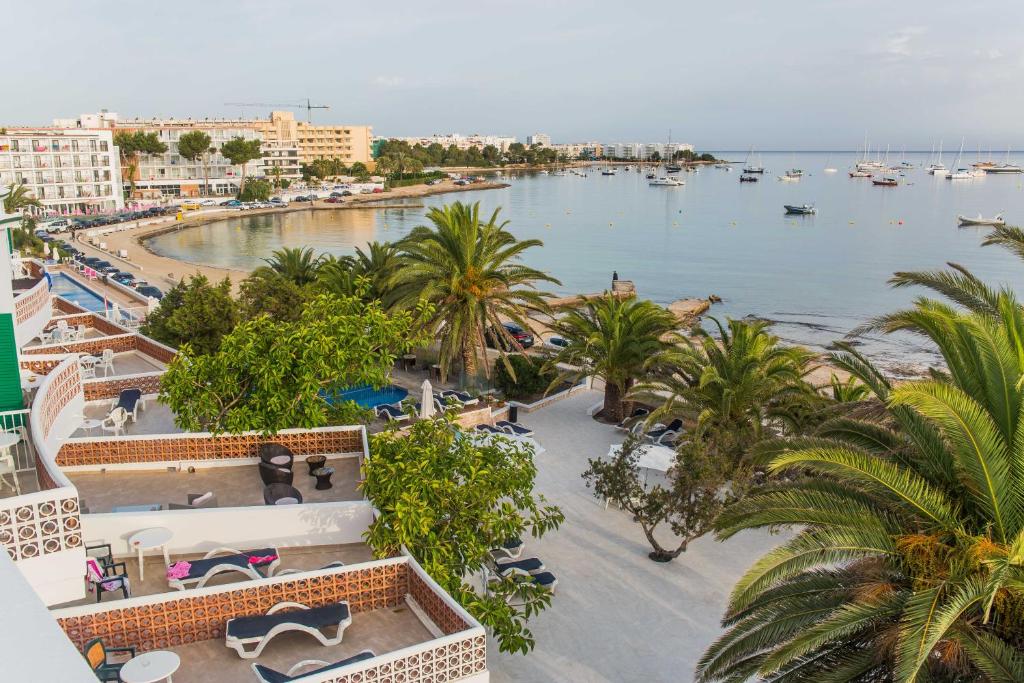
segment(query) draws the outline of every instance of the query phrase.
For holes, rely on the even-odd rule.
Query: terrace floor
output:
[[[124,434],[130,436],[181,433],[185,431],[175,425],[173,413],[169,407],[159,402],[154,398],[148,398],[146,402],[146,408],[138,411],[138,422],[133,422],[129,417]],[[109,414],[111,407],[112,400],[92,401],[85,405],[83,412],[85,418],[102,420]],[[114,434],[97,427],[90,430],[79,428],[71,434],[71,438],[88,437],[110,437]]]
[[[278,547],[281,559],[276,571],[291,569],[307,571],[320,569],[332,562],[340,560],[348,565],[371,561],[373,557],[369,547],[361,543],[340,545],[303,547]],[[136,557],[124,558],[131,586],[132,597],[138,597],[173,592],[168,586],[162,555],[154,552],[146,555],[144,559],[146,572],[144,581],[138,580],[138,562]],[[226,572],[211,579],[206,586],[216,586],[236,583],[246,580],[241,573]],[[96,597],[90,593],[80,600],[53,606],[53,609],[94,603]],[[171,561],[200,559],[204,553],[172,554]],[[122,598],[120,592],[104,594],[102,604],[115,603]],[[255,546],[242,549],[255,549]]]
[[[335,662],[367,649],[381,655],[431,640],[433,636],[408,607],[403,606],[353,614],[351,625],[345,630],[343,642],[334,647],[324,647],[307,634],[287,633],[277,636],[257,659],[241,659],[234,650],[226,648],[223,640],[210,640],[171,648],[181,659],[181,666],[174,676],[175,683],[204,683],[215,680],[219,683],[251,683],[256,679],[250,665],[255,662],[283,673],[298,662],[309,659]],[[313,666],[303,671],[309,671],[317,667]]]
[[[546,451],[537,458],[536,491],[561,508],[567,517],[562,527],[539,540],[527,539],[523,557],[538,556],[560,582],[550,608],[528,622],[538,644],[528,656],[500,653],[493,639],[488,644],[488,665],[493,683],[660,681],[691,681],[694,668],[705,648],[722,632],[719,623],[734,583],[757,558],[789,537],[761,532],[744,532],[723,543],[707,536],[691,543],[687,551],[671,563],[659,564],[647,559],[650,549],[638,525],[612,504],[606,511],[581,479],[589,458],[606,456],[609,445],[623,442],[623,435],[612,427],[596,422],[586,414],[588,408],[602,400],[599,392],[585,391],[529,414],[520,414],[520,421],[533,428]],[[668,542],[671,534],[659,533]]]
[[[136,350],[130,350],[115,353],[113,371],[107,374],[101,369],[96,370],[96,379],[112,378],[120,376],[161,371],[166,370],[166,365]]]
[[[80,341],[96,339],[108,336],[108,335],[94,328],[86,327],[84,338],[75,341]],[[31,348],[43,345],[39,337],[35,337],[30,343],[25,346],[25,348]],[[57,315],[63,315],[62,313]]]
[[[83,505],[91,513],[106,513],[116,506],[159,504],[166,507],[169,502],[185,504],[189,493],[200,494],[211,491],[217,496],[219,507],[264,506],[262,483],[256,463],[246,463],[233,466],[197,468],[192,473],[185,470],[113,470],[90,472],[64,471],[77,489]],[[336,470],[332,478],[333,488],[325,490],[315,490],[315,479],[307,474],[307,466],[302,457],[297,455],[293,468],[294,474],[293,486],[301,492],[304,503],[312,503],[363,500],[357,488],[358,470],[358,458],[349,456],[329,458],[327,464]]]

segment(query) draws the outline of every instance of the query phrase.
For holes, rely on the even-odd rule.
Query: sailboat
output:
[[[945,176],[949,171],[941,161],[942,155],[942,141],[940,140],[938,155],[936,161],[928,166],[927,172],[932,175]]]
[[[947,173],[946,178],[949,180],[968,180],[973,177],[967,168],[961,167],[962,156],[964,144],[964,139],[962,138],[961,145],[954,166],[956,170]]]
[[[763,166],[760,162],[760,156],[758,157],[759,161],[758,166],[752,166],[749,162],[753,153],[753,146],[752,146],[744,164],[743,173],[750,174],[762,174],[766,172]]]
[[[824,173],[836,173],[837,169],[831,166],[831,152],[827,158],[825,166],[823,170]]]
[[[1008,147],[1005,164],[991,166],[984,169],[986,173],[995,174],[1023,173],[1024,171],[1021,167],[1009,162],[1010,149]]]

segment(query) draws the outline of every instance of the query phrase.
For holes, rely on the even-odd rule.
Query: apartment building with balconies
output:
[[[123,208],[124,204],[120,181],[121,173],[118,151],[113,142],[113,132],[108,129],[64,129],[56,127],[22,128],[18,127],[0,128],[0,186],[25,185],[42,205],[41,214],[74,214],[107,212]]]

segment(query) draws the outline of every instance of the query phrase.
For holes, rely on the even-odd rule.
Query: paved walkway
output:
[[[563,526],[540,541],[528,539],[525,556],[539,556],[560,581],[551,607],[529,623],[537,639],[537,648],[527,656],[501,654],[495,641],[489,643],[489,667],[493,683],[555,682],[690,681],[696,663],[707,645],[721,632],[719,621],[734,582],[753,561],[785,538],[764,533],[745,533],[722,544],[707,536],[692,544],[687,552],[669,564],[656,564],[646,557],[650,549],[638,525],[614,506],[606,510],[586,487],[580,475],[586,469],[588,458],[606,455],[609,444],[622,442],[622,435],[609,426],[597,423],[586,415],[586,409],[602,399],[598,392],[585,392],[519,418],[534,429],[546,452],[538,458],[537,491],[562,508],[567,518]]]

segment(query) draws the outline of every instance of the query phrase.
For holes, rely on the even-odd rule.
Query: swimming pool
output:
[[[385,404],[397,403],[408,396],[408,391],[401,387],[394,385],[376,389],[367,384],[338,390],[333,395],[326,397],[329,403],[348,401],[353,401],[363,408],[372,408]]]
[[[63,273],[51,274],[51,293],[62,297],[90,311],[101,313],[105,313],[106,309],[104,298],[82,285],[72,278]]]

